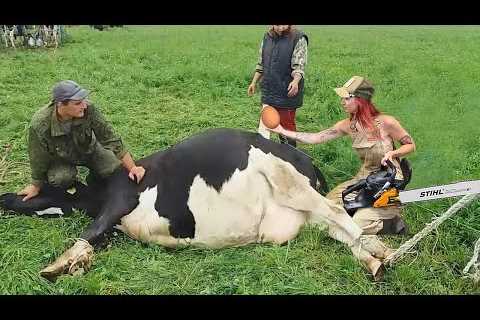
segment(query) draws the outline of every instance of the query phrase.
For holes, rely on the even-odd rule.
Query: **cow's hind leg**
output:
[[[384,267],[381,261],[394,251],[389,248],[379,240],[377,236],[373,235],[366,235],[362,234],[362,230],[353,220],[341,206],[323,197],[317,201],[322,204],[310,212],[309,222],[314,223],[327,223],[329,227],[328,232],[331,237],[347,244],[350,248],[352,252],[372,274],[375,280],[379,280],[383,277]]]
[[[308,215],[308,221],[312,223],[326,223],[329,227],[329,232],[330,236],[348,245],[353,253],[370,272],[376,281],[383,277],[384,268],[381,260],[390,252],[388,248],[381,243],[377,238],[362,236],[362,229],[354,223],[352,219],[343,208],[324,197],[311,187],[307,178],[297,172],[290,164],[278,161],[276,165],[263,167],[263,173],[270,183],[275,201],[280,205],[286,206],[304,212]]]
[[[348,245],[355,257],[367,268],[374,278],[375,281],[382,280],[385,270],[382,261],[392,251],[388,248],[375,236],[362,235],[362,229],[354,223],[353,219],[338,205],[320,195],[315,195],[312,191],[311,196],[318,199],[315,207],[310,210],[309,219],[309,223],[327,223],[328,227],[328,232],[331,237]]]

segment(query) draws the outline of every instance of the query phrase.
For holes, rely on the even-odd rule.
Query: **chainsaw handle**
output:
[[[344,201],[345,196],[354,191],[356,191],[361,189],[366,185],[366,181],[364,178],[356,183],[347,187],[343,192],[342,190],[342,200]]]
[[[396,168],[394,164],[389,160],[386,160],[387,168],[387,173],[389,176],[394,178],[396,175]]]

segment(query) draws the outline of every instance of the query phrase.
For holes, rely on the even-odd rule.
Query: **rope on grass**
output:
[[[469,277],[471,277],[476,284],[480,282],[480,262],[479,258],[480,250],[480,238],[475,242],[474,252],[471,259],[467,264],[463,270],[463,273]]]
[[[449,218],[459,210],[467,206],[471,202],[480,196],[480,194],[470,194],[465,196],[453,205],[443,214],[426,225],[423,230],[419,232],[400,246],[396,251],[387,257],[384,261],[384,265],[391,265],[401,259],[405,254],[409,250],[413,247],[422,239],[446,220]]]

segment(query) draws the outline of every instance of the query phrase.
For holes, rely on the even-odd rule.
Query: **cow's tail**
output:
[[[318,192],[324,196],[328,193],[329,189],[326,181],[325,178],[319,169],[313,164],[312,164],[314,169],[317,180],[316,184],[316,188],[317,192]]]

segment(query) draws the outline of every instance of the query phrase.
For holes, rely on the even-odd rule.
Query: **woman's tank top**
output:
[[[364,128],[356,120],[352,120],[350,128],[351,132],[352,144],[353,149],[356,151],[362,163],[360,170],[356,174],[355,178],[365,178],[368,174],[381,168],[381,160],[386,152],[394,150],[394,141],[385,132],[383,128],[383,123],[377,118],[374,119],[375,125],[375,131],[369,132]],[[398,158],[394,158],[393,162],[397,170],[396,179],[403,180],[403,177]]]

